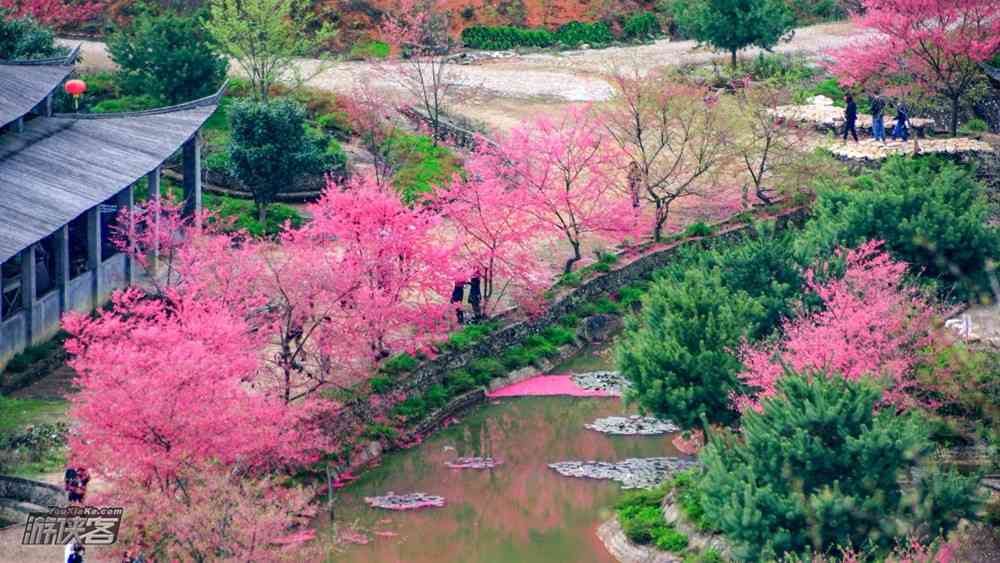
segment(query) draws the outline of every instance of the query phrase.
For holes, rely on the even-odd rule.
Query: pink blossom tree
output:
[[[449,185],[436,188],[434,205],[447,220],[446,227],[453,229],[460,242],[459,260],[466,272],[478,274],[482,281],[483,312],[491,316],[509,295],[523,308],[532,309],[538,302],[543,291],[551,285],[552,276],[538,256],[537,244],[556,234],[548,225],[527,212],[517,198],[523,196],[524,192],[512,189],[506,178],[497,176],[495,172],[506,168],[501,156],[491,145],[480,143],[480,147],[464,164],[464,176],[457,175]]]
[[[587,106],[576,106],[568,109],[555,119],[544,117],[516,128],[499,144],[490,175],[494,180],[506,183],[510,201],[540,225],[557,233],[568,243],[573,254],[565,261],[564,272],[569,273],[582,257],[581,248],[584,237],[593,236],[619,241],[636,232],[638,225],[638,209],[633,206],[627,190],[623,185],[623,154],[608,137],[601,123]]]
[[[445,334],[450,325],[450,308],[448,300],[457,272],[451,261],[456,249],[436,234],[441,219],[431,211],[406,207],[391,188],[379,186],[371,176],[352,179],[345,187],[330,183],[319,201],[308,208],[313,220],[295,238],[327,246],[336,266],[330,275],[345,275],[356,281],[357,287],[341,303],[351,320],[339,344],[358,350],[373,363],[389,356],[390,351],[414,351]]]
[[[744,347],[741,353],[746,370],[739,377],[756,391],[755,395],[736,399],[741,408],[756,407],[761,399],[776,394],[776,384],[788,368],[795,372],[822,371],[854,381],[866,376],[885,379],[887,383],[883,398],[885,402],[899,408],[908,408],[916,403],[917,380],[913,369],[918,361],[919,351],[933,341],[935,310],[905,279],[907,264],[894,261],[881,248],[881,242],[869,242],[854,250],[837,252],[845,260],[846,270],[841,277],[814,270],[806,271],[807,288],[822,300],[822,309],[812,313],[804,313],[785,322],[782,328],[784,338],[778,343]],[[820,281],[821,272],[827,280]]]
[[[989,59],[1000,49],[1000,4],[994,0],[863,0],[864,12],[855,18],[858,24],[875,32],[851,46],[831,51],[828,67],[846,85],[887,85],[903,83],[903,87],[918,88],[947,99],[951,105],[950,130],[953,136],[957,133],[958,116],[962,98],[983,76],[978,64]]]
[[[399,128],[394,117],[399,103],[383,90],[374,86],[370,80],[364,79],[357,83],[346,103],[346,110],[350,118],[351,126],[365,151],[372,157],[374,180],[380,186],[388,186],[398,165],[389,155],[386,149],[387,142],[397,134]]]
[[[687,198],[704,198],[714,196],[715,179],[729,152],[727,141],[729,133],[716,97],[706,88],[679,84],[666,74],[642,75],[638,68],[615,71],[610,78],[617,92],[612,104],[601,116],[610,135],[630,161],[629,183],[635,206],[643,198],[653,207],[653,239],[660,242],[674,203]]]
[[[15,17],[30,16],[35,20],[47,26],[58,28],[64,28],[76,26],[89,21],[100,15],[106,6],[106,0],[84,0],[80,1],[68,0],[0,0],[0,10],[10,10]]]

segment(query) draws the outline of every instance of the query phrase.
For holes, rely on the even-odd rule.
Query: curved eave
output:
[[[72,71],[81,47],[77,46],[68,55],[54,58],[34,60],[0,60],[0,128],[27,115],[57,89]]]
[[[0,262],[8,259],[134,183],[167,160],[192,138],[214,112],[222,94],[221,90],[213,96],[169,108],[124,114],[82,115],[71,114],[31,120],[20,134],[0,136]]]

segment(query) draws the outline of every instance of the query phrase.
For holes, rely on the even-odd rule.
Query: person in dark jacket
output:
[[[477,271],[470,280],[469,285],[470,286],[468,300],[472,308],[475,320],[478,321],[483,318],[481,306],[482,297],[481,288],[481,278],[479,272]]]
[[[464,324],[464,310],[463,303],[465,296],[465,287],[466,283],[465,280],[456,280],[454,284],[453,291],[449,302],[455,307],[458,324]]]
[[[885,144],[884,114],[886,105],[885,101],[877,91],[870,95],[869,102],[872,115],[872,128],[873,136],[876,141],[880,141]]]
[[[846,106],[845,111],[845,119],[843,135],[843,140],[846,144],[848,132],[850,132],[855,142],[859,142],[859,141],[856,129],[857,115],[857,106],[852,95],[848,93],[845,97]]]
[[[909,124],[908,109],[901,101],[896,108],[896,113],[895,124],[892,135],[892,140],[900,139],[904,142],[908,140],[908,128]]]

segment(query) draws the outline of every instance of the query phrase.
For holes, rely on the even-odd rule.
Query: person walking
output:
[[[873,137],[876,141],[880,141],[884,146],[885,142],[884,113],[886,105],[885,101],[881,96],[877,90],[869,98],[869,103],[872,115],[872,127]]]
[[[855,142],[859,142],[859,140],[856,129],[857,115],[857,106],[852,95],[849,93],[845,95],[845,101],[846,105],[844,117],[845,119],[843,135],[843,142],[846,143],[848,133],[850,132]]]
[[[900,139],[905,143],[908,139],[908,129],[909,125],[908,108],[901,102],[899,102],[896,107],[896,111],[895,124],[892,135],[892,140]]]
[[[464,324],[464,308],[463,303],[465,296],[465,290],[466,280],[455,280],[452,294],[449,302],[454,306],[456,312],[457,320],[460,325]]]
[[[468,299],[473,311],[475,321],[477,322],[483,318],[481,306],[482,297],[481,286],[481,279],[480,274],[477,270],[473,275],[469,283],[470,287]]]

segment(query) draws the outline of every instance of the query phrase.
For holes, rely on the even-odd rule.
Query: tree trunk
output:
[[[573,256],[566,261],[564,268],[564,274],[569,274],[573,269],[574,264],[582,258],[580,250],[580,242],[571,242],[574,252]]]
[[[958,96],[951,98],[951,115],[950,132],[952,137],[957,136],[958,118],[959,108],[960,104],[960,100]]]
[[[731,49],[731,65],[734,70],[737,66],[737,50],[735,49]]]
[[[259,222],[263,225],[266,219],[267,205],[263,203],[257,203],[258,218]]]

